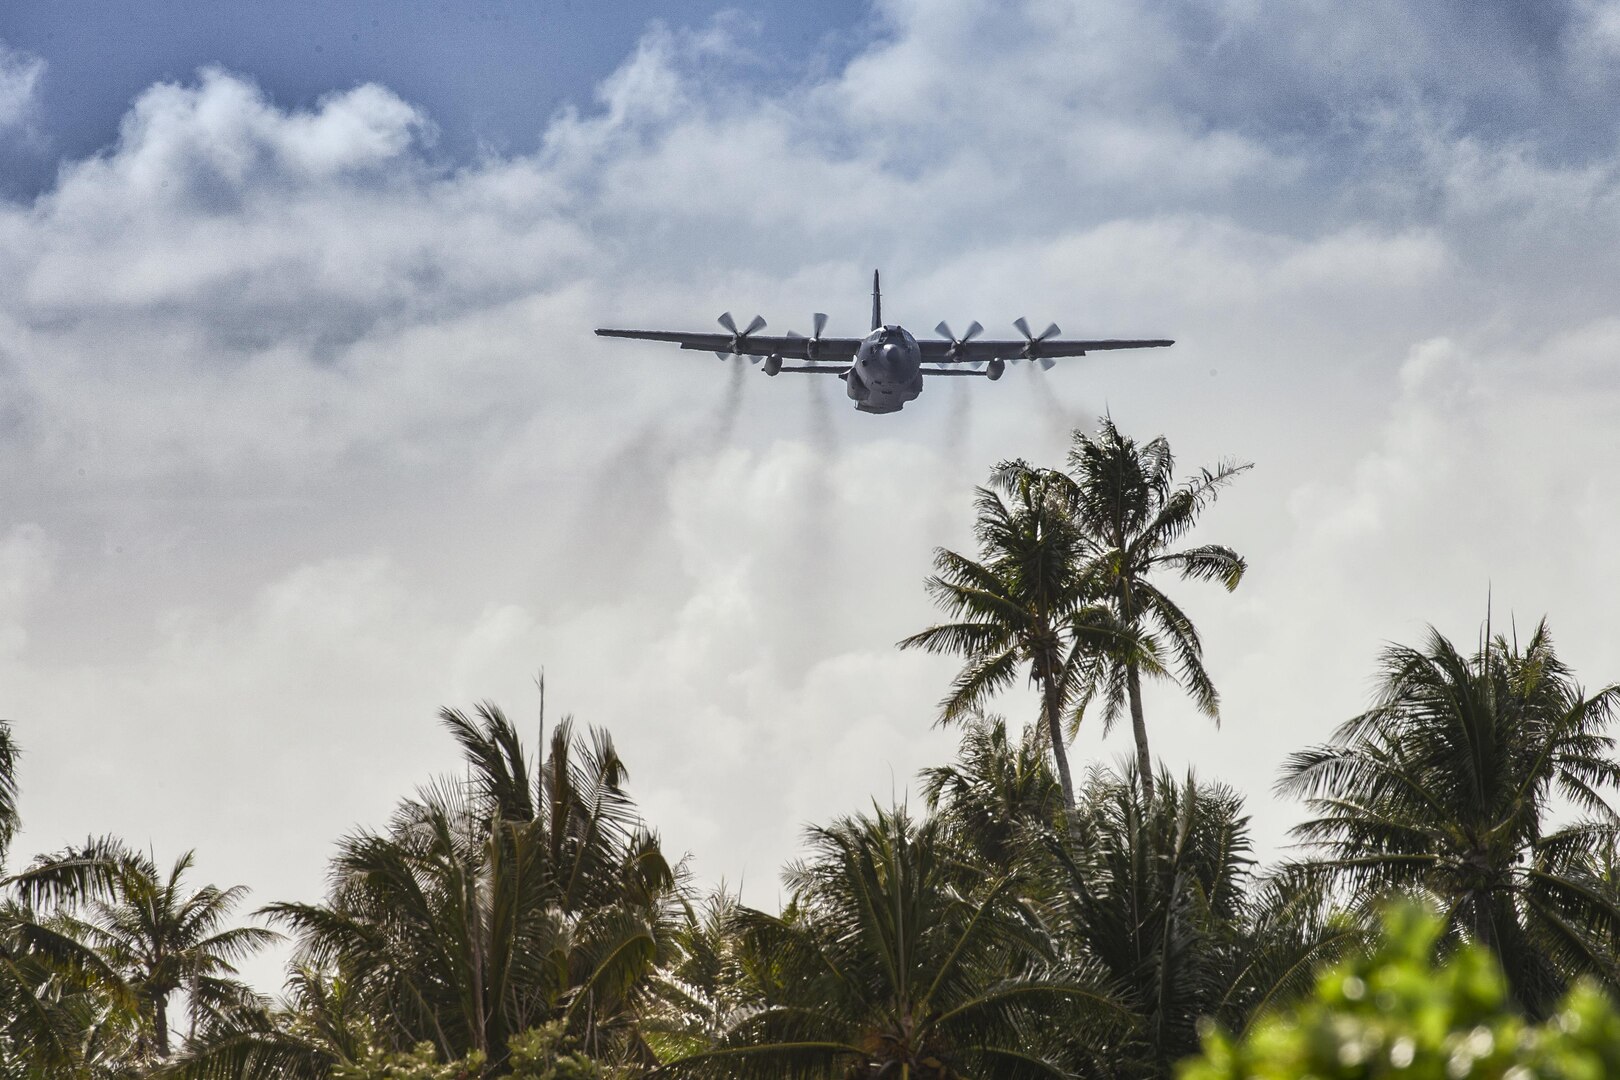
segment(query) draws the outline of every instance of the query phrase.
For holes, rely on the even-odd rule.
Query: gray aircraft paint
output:
[[[1000,379],[1008,362],[1032,362],[1049,369],[1057,357],[1082,356],[1092,351],[1164,347],[1174,343],[1168,339],[1058,339],[1059,328],[1054,323],[1039,335],[1032,334],[1023,318],[1014,321],[1023,338],[1015,340],[985,340],[976,338],[982,328],[976,321],[960,339],[955,337],[943,321],[936,329],[942,340],[919,340],[899,325],[882,323],[880,275],[874,270],[871,332],[864,338],[823,338],[826,316],[818,313],[814,318],[815,333],[809,339],[801,335],[767,336],[757,333],[767,325],[758,315],[740,330],[728,311],[717,319],[726,333],[597,329],[598,336],[674,342],[683,349],[712,351],[724,361],[762,363],[763,373],[773,377],[784,372],[836,375],[846,383],[846,393],[859,411],[880,414],[896,412],[921,394],[926,376],[982,376],[992,381]],[[788,358],[805,363],[786,364]]]

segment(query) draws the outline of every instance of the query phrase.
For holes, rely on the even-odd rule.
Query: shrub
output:
[[[1311,998],[1294,1010],[1259,1018],[1241,1038],[1211,1028],[1203,1033],[1203,1056],[1185,1061],[1178,1070],[1180,1080],[1365,1080],[1388,1077],[1436,1080],[1596,1080],[1620,1074],[1620,1016],[1606,993],[1587,983],[1574,988],[1544,1025],[1529,1024],[1509,1006],[1505,980],[1492,954],[1478,945],[1464,945],[1440,963],[1435,958],[1443,926],[1437,917],[1413,906],[1390,909],[1378,947],[1321,975]]]

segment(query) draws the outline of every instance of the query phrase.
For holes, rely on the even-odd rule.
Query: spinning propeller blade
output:
[[[742,351],[742,343],[750,335],[765,327],[766,323],[763,317],[756,315],[745,330],[739,331],[731,313],[727,311],[718,316],[717,322],[732,335],[730,355],[740,355]],[[723,358],[728,354],[722,353],[715,354]],[[753,362],[758,363],[757,356]]]
[[[806,340],[804,336],[793,331],[788,331],[785,336],[796,339],[807,341],[806,350],[806,356],[812,360],[817,360],[821,341],[822,333],[828,320],[827,313],[816,312],[812,314],[813,334]]]
[[[935,328],[937,333],[952,343],[948,354],[953,358],[960,355],[961,346],[970,341],[983,332],[983,326],[975,320],[969,326],[965,334],[960,338],[955,337],[948,324],[942,320]]]
[[[1053,322],[1038,336],[1033,336],[1024,317],[1020,317],[1014,320],[1014,325],[1025,339],[1025,344],[1021,357],[1014,359],[1033,360],[1038,357],[1040,343],[1059,334],[1061,329]],[[1053,363],[1049,358],[1041,360],[1042,370],[1049,370]]]

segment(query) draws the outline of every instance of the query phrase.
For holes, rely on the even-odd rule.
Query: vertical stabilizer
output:
[[[879,272],[874,270],[872,301],[872,329],[876,330],[882,326]]]

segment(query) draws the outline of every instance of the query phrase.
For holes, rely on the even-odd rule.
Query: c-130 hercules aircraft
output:
[[[721,360],[747,358],[771,377],[783,372],[836,375],[845,381],[847,394],[860,412],[894,413],[921,393],[925,376],[982,376],[993,381],[1001,377],[1008,362],[1038,362],[1044,371],[1051,368],[1056,357],[1079,356],[1095,351],[1172,346],[1173,340],[1058,340],[1059,327],[1054,323],[1038,336],[1032,336],[1023,317],[1014,321],[1022,340],[975,340],[984,328],[975,320],[958,339],[943,321],[935,328],[944,340],[918,340],[900,326],[882,324],[879,274],[874,270],[871,331],[865,338],[833,338],[821,336],[828,316],[820,312],[813,315],[814,335],[758,336],[766,321],[757,314],[745,329],[738,329],[729,311],[718,317],[725,334],[609,329],[596,329],[596,335],[674,342],[684,349],[713,351]],[[785,360],[803,360],[803,364],[785,364]]]

